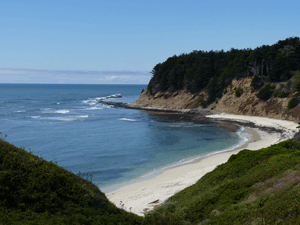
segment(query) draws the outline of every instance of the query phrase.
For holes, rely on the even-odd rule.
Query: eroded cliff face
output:
[[[218,103],[213,106],[211,105],[216,111],[221,112],[241,115],[258,116],[267,117],[277,119],[281,119],[293,121],[298,122],[300,113],[300,105],[292,109],[288,109],[288,103],[292,97],[292,94],[285,98],[272,97],[266,101],[260,100],[256,95],[258,91],[253,92],[250,85],[252,80],[251,78],[245,78],[247,79],[233,80],[231,87],[227,87],[227,93],[222,96],[223,97],[216,102]],[[243,88],[243,93],[240,97],[236,97],[235,90],[239,87]],[[277,84],[276,88],[279,88],[280,84]]]
[[[253,91],[253,89],[250,85],[253,78],[244,78],[246,79],[233,80],[231,86],[226,89],[222,97],[207,107],[209,109],[219,112],[221,112],[242,115],[259,116],[277,119],[281,119],[299,122],[300,110],[300,104],[296,107],[292,109],[287,108],[288,104],[293,94],[291,94],[285,98],[272,97],[266,101],[260,100],[256,95],[259,91]],[[183,91],[179,91],[171,93],[169,92],[159,92],[152,96],[146,88],[141,94],[139,99],[129,106],[133,107],[149,109],[172,110],[186,109],[201,108],[201,100],[207,98],[207,94],[204,92],[193,94]],[[243,92],[239,98],[235,95],[237,88],[242,88]],[[280,84],[278,82],[276,88],[279,88]]]
[[[138,100],[131,104],[130,105],[131,107],[135,107],[140,108],[169,110],[188,109],[196,108],[200,106],[197,102],[197,95],[194,95],[190,93],[183,91],[179,91],[171,93],[169,92],[157,92],[154,96],[149,93],[147,89],[145,89],[141,94]]]

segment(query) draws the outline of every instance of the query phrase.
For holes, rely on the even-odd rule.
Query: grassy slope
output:
[[[231,156],[228,162],[219,166],[213,171],[207,174],[194,185],[178,193],[169,199],[165,205],[147,214],[145,218],[145,224],[299,224],[300,218],[300,142],[290,141],[286,141],[257,151],[244,150],[236,155]]]
[[[95,185],[52,163],[42,159],[10,144],[0,139],[0,224],[141,224],[141,218],[133,214],[119,209],[109,201],[105,196]]]
[[[299,224],[300,218],[300,142],[290,141],[283,142],[265,149],[254,151],[245,150],[231,157],[228,162],[219,166],[213,171],[207,174],[194,185],[185,189],[174,196],[160,208],[147,214],[144,220],[136,215],[126,212],[115,207],[96,186],[52,163],[44,160],[6,142],[0,139],[0,224],[142,224],[275,224]]]

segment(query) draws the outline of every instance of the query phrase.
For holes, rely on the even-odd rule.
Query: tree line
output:
[[[205,89],[209,96],[208,100],[204,103],[207,105],[213,102],[217,98],[221,97],[223,92],[224,88],[231,84],[232,80],[241,78],[258,76],[269,82],[280,82],[289,80],[293,76],[292,71],[300,70],[300,42],[299,37],[292,37],[282,40],[270,46],[266,45],[252,49],[236,49],[232,48],[228,51],[194,51],[188,54],[175,55],[168,58],[165,62],[156,64],[151,72],[153,75],[148,85],[148,90],[152,95],[159,91],[168,91],[172,92],[180,90],[186,90],[193,93],[197,93]]]

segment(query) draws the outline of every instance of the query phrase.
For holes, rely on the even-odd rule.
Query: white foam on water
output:
[[[84,110],[99,110],[104,108],[102,107],[91,107],[83,109]]]
[[[70,112],[70,110],[62,109],[60,110],[46,109],[42,112],[44,113],[55,114],[66,114]]]
[[[81,115],[83,116],[77,116],[80,118],[88,118],[90,116],[86,115]]]
[[[87,100],[83,100],[80,102],[87,104],[96,104],[98,101],[95,99],[89,99]]]
[[[31,116],[31,118],[36,119],[41,118],[41,116]]]
[[[81,102],[86,104],[93,105],[94,105],[107,99],[114,98],[122,98],[122,95],[120,94],[115,94],[107,96],[103,97],[100,97],[90,98],[86,100],[82,100]]]
[[[114,107],[110,105],[97,104],[97,105],[90,107],[86,107],[78,110],[98,110],[112,108]]]
[[[75,116],[59,117],[47,117],[39,118],[43,120],[48,120],[63,121],[69,122],[73,121],[82,120],[88,118],[88,115],[83,115],[79,116]]]
[[[33,116],[29,116],[33,119],[48,120],[64,121],[74,121],[86,119],[90,116],[88,115],[81,115],[79,116],[74,116],[58,117],[49,117]]]
[[[134,122],[138,121],[137,120],[125,118],[120,118],[117,120],[129,121]]]
[[[58,110],[54,111],[54,113],[65,114],[71,112],[68,110]]]
[[[123,96],[120,94],[113,94],[115,95],[107,96],[109,98],[121,98]]]
[[[97,101],[101,101],[107,99],[106,97],[98,97],[94,99]]]

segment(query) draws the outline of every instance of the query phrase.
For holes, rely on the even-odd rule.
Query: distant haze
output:
[[[45,70],[23,69],[10,69],[0,68],[0,83],[38,83],[61,84],[148,84],[151,77],[150,72],[140,71],[97,71],[65,70]]]

